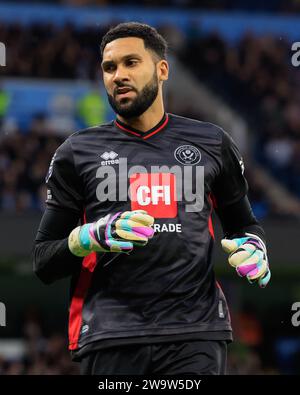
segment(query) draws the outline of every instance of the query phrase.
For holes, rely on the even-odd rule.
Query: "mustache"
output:
[[[136,90],[133,86],[126,84],[120,83],[116,83],[117,86],[115,88],[113,92],[113,95],[116,96],[117,94],[118,89],[121,88],[129,88],[134,91],[136,92]]]

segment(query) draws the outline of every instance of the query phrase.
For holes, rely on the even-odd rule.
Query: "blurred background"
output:
[[[299,237],[300,233],[300,65],[300,57],[292,49],[292,43],[300,41],[300,0],[138,0],[50,0],[28,2],[12,0],[0,4],[0,41],[6,45],[6,66],[0,68],[0,219],[1,227],[0,250],[0,301],[6,305],[6,326],[0,326],[0,374],[78,374],[78,365],[71,362],[67,349],[68,279],[46,287],[32,274],[31,248],[44,206],[45,194],[44,180],[53,152],[69,134],[78,129],[113,119],[114,115],[107,103],[101,80],[99,46],[102,36],[109,27],[123,21],[137,21],[152,24],[169,41],[171,74],[165,89],[166,111],[219,124],[232,135],[244,156],[250,188],[250,198],[255,214],[265,227],[273,276],[270,284],[264,291],[240,278],[230,269],[217,241],[215,257],[217,275],[230,305],[235,341],[229,348],[228,374],[300,374],[300,326],[292,326],[292,304],[300,301]],[[215,220],[218,236],[221,231]],[[298,61],[292,63],[293,54]]]

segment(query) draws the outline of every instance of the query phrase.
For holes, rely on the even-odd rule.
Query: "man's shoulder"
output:
[[[59,148],[66,149],[74,147],[72,146],[77,146],[81,144],[87,140],[92,143],[94,137],[94,139],[104,138],[105,139],[109,137],[108,133],[111,133],[113,129],[113,121],[91,127],[80,129],[70,134],[63,142]]]
[[[93,142],[93,138],[98,140],[100,136],[105,139],[109,138],[110,134],[108,135],[113,129],[113,121],[99,125],[78,130],[69,135],[61,144],[57,149],[56,152],[65,155],[72,152],[74,148],[79,146],[86,141]]]
[[[100,132],[106,132],[111,131],[111,130],[113,127],[113,121],[109,121],[111,122],[103,123],[103,124],[90,127],[78,130],[72,133],[67,139],[68,140],[73,140],[77,138],[93,135],[94,135]]]
[[[201,133],[201,135],[206,134],[210,137],[214,137],[222,140],[223,136],[226,132],[220,126],[210,122],[204,121],[199,120],[182,116],[175,114],[170,113],[169,116],[172,121],[173,124],[177,126],[188,127],[188,131],[195,130],[196,133]]]

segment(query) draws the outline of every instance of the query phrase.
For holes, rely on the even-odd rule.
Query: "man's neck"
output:
[[[162,107],[159,111],[155,111],[151,109],[149,109],[139,117],[127,119],[122,117],[118,114],[118,119],[125,124],[133,128],[142,132],[146,132],[150,130],[156,126],[162,119],[164,115],[164,108]]]

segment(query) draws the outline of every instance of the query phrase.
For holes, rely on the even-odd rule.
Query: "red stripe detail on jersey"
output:
[[[212,238],[215,239],[214,229],[213,226],[212,217],[212,213],[214,206],[212,198],[212,195],[210,194],[209,193],[208,198],[209,199],[211,206],[211,210],[210,215],[208,221],[208,226],[209,232]]]
[[[83,259],[81,271],[75,291],[71,301],[69,317],[69,349],[74,350],[78,348],[78,341],[80,336],[80,332],[82,324],[82,312],[85,298],[90,285],[94,269],[95,269],[97,260],[96,258],[96,254],[94,251]]]
[[[218,208],[217,207],[217,203],[216,199],[214,195],[210,193],[210,195],[209,195],[214,209]]]
[[[215,237],[213,225],[212,218],[210,214],[209,218],[208,223],[209,232],[212,238],[215,239]]]
[[[147,134],[143,136],[143,133],[137,133],[121,125],[116,119],[115,122],[119,128],[123,130],[136,136],[140,137],[145,140],[146,139],[157,133],[163,129],[167,124],[169,120],[169,118],[168,114],[166,114],[166,118],[162,125],[159,126],[159,127],[149,134]]]
[[[124,127],[117,122],[117,119],[115,122],[120,129],[121,127],[121,129],[134,135],[140,137],[140,134],[136,133],[131,130]]]
[[[83,258],[81,270],[74,294],[71,301],[69,315],[69,349],[74,350],[78,348],[78,341],[80,336],[80,332],[82,324],[82,312],[85,298],[90,285],[94,269],[95,269],[97,261],[96,253],[94,252]],[[84,211],[83,216],[83,224],[87,223],[86,216],[86,211]]]
[[[144,140],[159,132],[161,129],[165,127],[168,122],[169,118],[168,119],[168,114],[166,114],[166,118],[164,122],[158,129],[147,135],[143,137]]]

